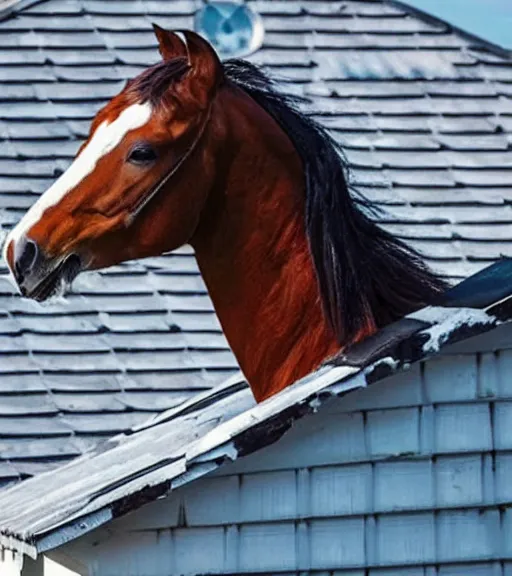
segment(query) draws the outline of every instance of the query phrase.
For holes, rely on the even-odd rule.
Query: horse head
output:
[[[89,135],[70,167],[37,201],[6,238],[4,256],[23,294],[38,300],[44,300],[70,282],[81,270],[101,268],[131,259],[154,255],[177,248],[189,240],[196,227],[207,196],[213,168],[209,129],[213,102],[222,78],[222,67],[214,50],[197,34],[187,31],[179,35],[154,26],[163,60],[133,80],[97,114],[92,123]],[[172,213],[172,227],[165,219]],[[160,202],[151,202],[158,194]],[[185,165],[192,155],[195,160]]]

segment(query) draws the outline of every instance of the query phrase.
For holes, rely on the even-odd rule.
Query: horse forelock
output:
[[[150,102],[152,106],[157,107],[164,101],[165,96],[171,96],[169,89],[173,83],[180,79],[190,68],[188,61],[184,58],[179,57],[171,60],[164,60],[152,66],[144,71],[127,85],[127,93],[132,95],[142,102]]]

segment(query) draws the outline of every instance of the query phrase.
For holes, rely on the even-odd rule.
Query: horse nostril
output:
[[[14,267],[16,275],[20,281],[22,280],[25,275],[31,271],[39,255],[39,249],[37,244],[33,240],[23,237],[15,244],[14,255]]]

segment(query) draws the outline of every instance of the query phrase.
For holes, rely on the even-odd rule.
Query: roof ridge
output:
[[[428,23],[435,24],[441,23],[447,26],[458,35],[466,39],[478,43],[473,49],[483,49],[505,59],[512,61],[512,51],[459,27],[450,22],[423,10],[411,5],[405,0],[383,0],[383,3],[397,7],[407,12]],[[1,8],[2,0],[0,1],[0,24],[10,16],[35,5],[44,3],[50,0],[3,0],[8,5],[4,8]]]
[[[449,27],[453,32],[467,40],[478,43],[472,49],[485,50],[507,60],[512,61],[512,50],[507,49],[484,38],[457,26],[450,22],[423,10],[411,5],[405,0],[384,0],[384,3],[400,8],[405,11],[426,22],[432,24],[443,24]]]

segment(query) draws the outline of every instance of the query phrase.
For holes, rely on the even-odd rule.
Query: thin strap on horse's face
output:
[[[188,158],[190,157],[197,147],[206,129],[206,126],[210,118],[212,109],[212,104],[209,105],[204,121],[201,126],[200,129],[191,145],[173,166],[167,174],[142,198],[128,214],[125,219],[125,226],[128,227],[132,225],[135,220],[147,205],[158,193],[167,182],[173,177]]]

